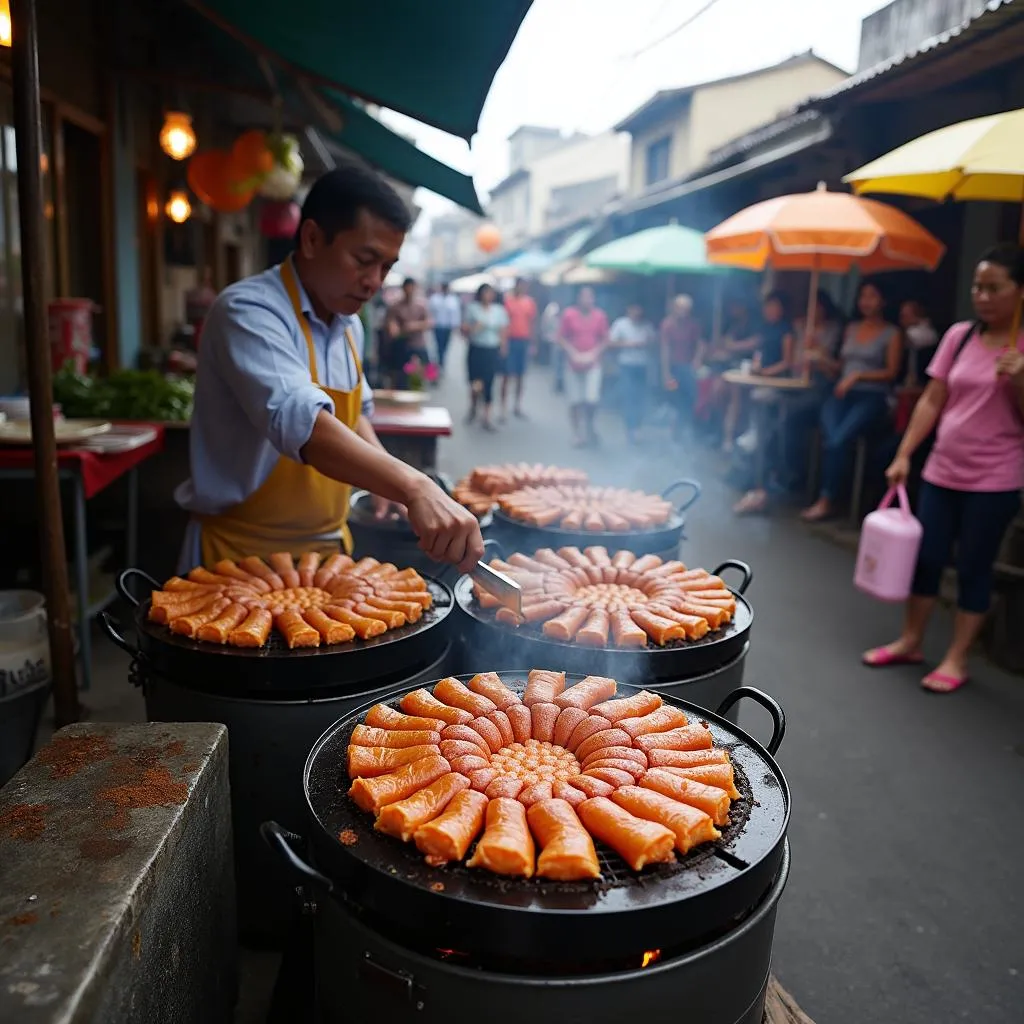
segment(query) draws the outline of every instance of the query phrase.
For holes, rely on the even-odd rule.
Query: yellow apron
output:
[[[242,502],[218,515],[200,516],[202,563],[208,567],[225,558],[237,560],[250,555],[265,556],[284,550],[295,555],[312,551],[328,554],[337,550],[337,543],[323,538],[339,531],[346,552],[351,553],[352,541],[347,524],[351,488],[322,474],[312,467],[282,455],[263,484]],[[334,415],[347,427],[354,430],[361,414],[361,365],[350,331],[346,330],[346,338],[356,369],[356,383],[351,391],[320,387],[334,402]],[[312,382],[319,386],[314,345],[310,325],[302,312],[297,278],[290,257],[281,265],[281,276],[306,341]]]

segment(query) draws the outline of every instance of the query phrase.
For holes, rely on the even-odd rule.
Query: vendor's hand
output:
[[[886,479],[891,487],[905,484],[910,472],[910,461],[908,457],[903,455],[897,454],[885,472]]]
[[[996,368],[998,375],[1013,378],[1021,378],[1024,374],[1024,355],[1017,348],[1011,348],[1003,352],[998,358]]]
[[[374,515],[377,520],[382,520],[391,518],[406,517],[408,513],[406,507],[401,504],[382,497],[378,495],[373,495],[372,500]]]
[[[836,385],[834,389],[834,393],[836,397],[841,399],[845,397],[857,382],[857,377],[854,373],[841,379]]]
[[[419,547],[433,560],[457,565],[462,572],[469,572],[484,554],[483,540],[478,522],[472,513],[448,495],[435,483],[423,475],[417,482],[406,503],[409,522],[419,539]]]

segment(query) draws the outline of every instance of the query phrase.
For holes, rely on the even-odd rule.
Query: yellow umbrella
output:
[[[1024,245],[1024,108],[961,122],[926,134],[869,163],[843,178],[858,193],[872,192],[917,196],[936,200],[983,200],[1022,203],[1020,239]],[[1015,337],[1022,313],[1018,308],[1011,333]]]
[[[1024,109],[969,120],[931,132],[873,161],[844,177],[857,193],[885,193],[917,196],[937,200],[983,200],[1024,203]]]

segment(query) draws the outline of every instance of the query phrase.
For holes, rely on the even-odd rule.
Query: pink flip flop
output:
[[[921,682],[922,688],[930,692],[939,694],[950,693],[960,688],[969,681],[969,676],[957,677],[945,673],[933,672],[925,676]]]
[[[888,647],[878,647],[865,652],[862,658],[862,663],[868,667],[877,668],[893,667],[903,665],[917,665],[923,663],[923,655],[919,652],[904,654],[891,651]]]

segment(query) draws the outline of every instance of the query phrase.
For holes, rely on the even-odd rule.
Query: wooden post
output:
[[[35,0],[11,0],[13,106],[18,173],[18,192],[22,263],[21,267],[26,351],[44,590],[46,598],[56,724],[58,728],[78,720],[80,709],[77,687],[68,576],[67,571],[52,404],[51,356],[45,306],[45,230],[41,174],[42,128]],[[88,601],[88,594],[79,594],[79,601]]]
[[[815,255],[810,277],[808,303],[805,321],[804,343],[800,348],[800,354],[801,360],[812,340],[816,324],[817,304],[817,295],[819,283],[819,271],[817,255]],[[805,382],[809,381],[810,373],[809,362],[803,361],[802,376]]]
[[[717,346],[720,340],[722,327],[724,291],[724,274],[714,274],[712,341],[713,346]]]

